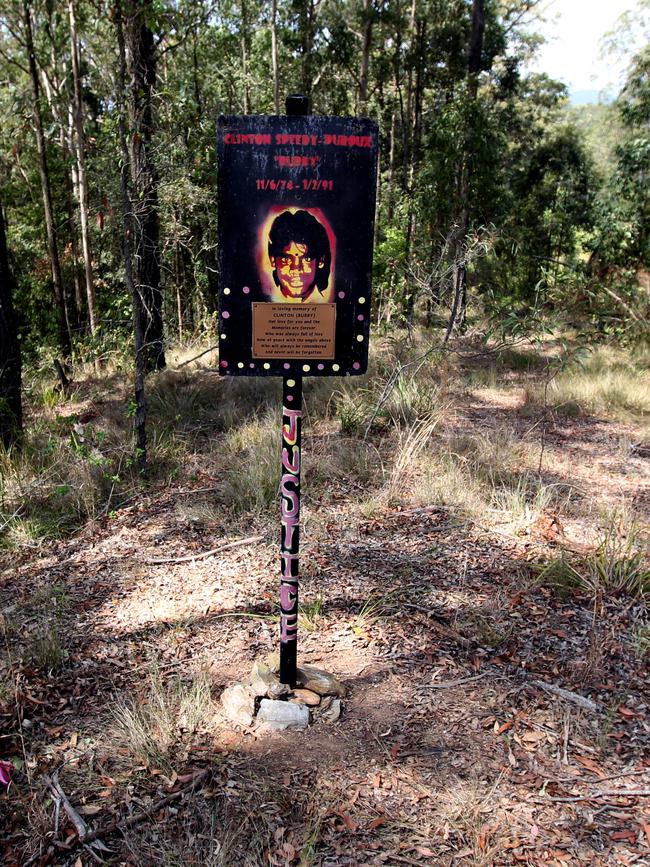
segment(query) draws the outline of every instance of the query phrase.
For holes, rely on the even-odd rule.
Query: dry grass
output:
[[[177,677],[164,682],[158,669],[154,667],[150,675],[146,693],[136,701],[122,699],[117,702],[113,712],[115,740],[146,765],[152,767],[173,768],[176,759],[171,750],[190,737],[213,718],[214,706],[207,677],[200,675],[187,685]]]
[[[496,794],[500,780],[490,788],[483,782],[477,780],[459,781],[456,785],[450,786],[441,796],[440,812],[444,822],[447,822],[457,837],[458,850],[466,851],[466,863],[476,867],[492,867],[502,854],[502,842],[507,829],[497,815],[498,800]]]
[[[605,518],[602,534],[594,552],[581,558],[563,552],[539,570],[537,582],[565,590],[576,588],[597,599],[624,595],[644,599],[650,594],[650,551],[647,538],[642,535],[636,522],[625,511],[615,511]]]
[[[601,414],[625,421],[635,420],[646,425],[650,424],[650,371],[644,357],[602,346],[580,363],[574,363],[553,378],[547,390],[547,403],[558,412],[571,415],[579,412]],[[540,385],[528,388],[527,399],[528,404],[541,404],[544,400],[544,386]]]
[[[383,493],[387,503],[391,504],[401,501],[406,493],[412,488],[418,470],[421,456],[428,445],[439,422],[439,418],[433,415],[418,419],[404,429],[398,429],[392,469]]]

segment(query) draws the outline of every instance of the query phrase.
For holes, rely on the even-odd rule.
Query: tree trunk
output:
[[[243,87],[243,94],[244,98],[243,109],[243,114],[249,114],[251,110],[249,63],[249,56],[250,52],[249,47],[248,17],[247,12],[246,0],[240,0],[241,26],[240,40],[241,48]]]
[[[77,35],[74,0],[70,0],[68,4],[73,81],[73,103],[74,131],[73,140],[77,166],[78,186],[78,201],[80,217],[88,314],[91,334],[95,336],[98,326],[96,301],[92,265],[92,258],[88,212],[88,188],[84,150],[85,144],[83,126],[83,108],[81,86],[79,43]]]
[[[126,55],[121,2],[116,0],[114,9],[119,59],[116,86],[116,99],[118,107],[118,130],[121,152],[120,184],[123,228],[121,242],[126,284],[132,299],[134,343],[134,391],[135,405],[134,428],[136,451],[136,464],[142,473],[146,467],[147,453],[145,380],[147,357],[145,342],[145,334],[147,323],[142,294],[137,286],[133,272],[131,240],[133,236],[133,208],[129,188],[129,164],[130,160],[125,119],[125,105]]]
[[[19,438],[22,428],[21,382],[21,358],[13,304],[14,284],[13,275],[10,267],[2,202],[0,200],[0,441],[7,449]]]
[[[72,253],[75,317],[75,326],[78,331],[82,330],[84,317],[84,308],[79,271],[79,264],[80,260],[78,246],[77,229],[74,202],[78,201],[76,175],[76,170],[74,165],[70,172],[65,171],[64,178],[71,248]],[[60,142],[65,163],[69,163],[71,159],[74,120],[72,116],[72,107],[69,106],[69,120],[67,133],[61,123],[60,130]]]
[[[363,0],[362,15],[362,40],[358,95],[358,113],[362,116],[367,112],[368,93],[368,85],[370,57],[372,42],[372,32],[374,20],[374,12],[372,4],[372,0]]]
[[[315,18],[315,11],[314,0],[302,0],[300,5],[299,24],[299,30],[301,38],[301,92],[309,99],[311,105],[311,98],[313,82],[313,50]]]
[[[467,117],[465,123],[465,141],[459,169],[458,197],[458,215],[453,230],[453,242],[450,246],[453,256],[453,301],[445,337],[446,343],[456,327],[462,328],[465,322],[467,306],[467,282],[466,245],[470,222],[470,192],[473,167],[472,162],[472,119]],[[468,50],[467,77],[468,99],[468,113],[472,112],[478,91],[478,78],[481,68],[485,24],[484,7],[484,0],[473,0],[472,11],[472,25]]]
[[[31,10],[28,0],[23,0],[22,10],[25,33],[25,43],[27,48],[33,100],[32,112],[39,162],[39,171],[41,184],[49,254],[58,320],[58,342],[60,351],[63,357],[69,357],[71,353],[71,340],[65,302],[65,295],[60,263],[57,232],[54,219],[49,170],[44,132],[40,107],[40,87],[33,40]]]
[[[395,179],[395,147],[396,125],[396,108],[394,103],[391,116],[389,155],[388,174],[387,211],[387,219],[388,225],[391,225],[394,217],[395,193],[394,189]]]
[[[277,0],[272,0],[271,7],[270,29],[271,31],[271,52],[273,80],[274,108],[276,115],[279,115],[281,110],[280,101],[279,78],[278,53],[277,42]]]
[[[156,60],[153,34],[147,23],[151,10],[151,0],[126,0],[123,7],[126,13],[124,21],[128,68],[131,80],[129,91],[129,118],[131,134],[130,161],[134,195],[131,200],[133,206],[136,268],[136,290],[140,296],[145,318],[144,336],[147,371],[164,369],[165,365],[163,337],[162,294],[160,283],[160,230],[158,208],[158,176],[152,155],[153,118],[152,113],[152,93],[156,80]]]

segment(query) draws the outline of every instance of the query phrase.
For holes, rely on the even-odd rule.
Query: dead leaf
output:
[[[101,812],[104,808],[100,805],[92,804],[87,804],[79,807],[77,811],[80,815],[85,816],[92,816],[96,815]]]
[[[342,811],[336,811],[336,813],[341,819],[349,830],[354,833],[357,829],[357,825],[351,818],[347,812],[340,810]]]
[[[385,817],[378,817],[370,822],[367,826],[366,830],[370,831],[375,829],[385,823]]]
[[[605,775],[599,765],[592,759],[588,757],[576,754],[575,757],[576,761],[578,762],[597,776],[603,778]]]
[[[638,717],[637,713],[629,708],[623,705],[618,708],[618,713],[622,716],[627,719],[634,719]]]
[[[637,833],[629,829],[625,829],[620,831],[612,832],[610,834],[611,839],[617,841],[627,841],[633,844],[635,844],[637,840]]]

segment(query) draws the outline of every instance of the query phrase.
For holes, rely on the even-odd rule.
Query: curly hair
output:
[[[305,244],[312,258],[323,263],[323,267],[317,268],[314,282],[320,293],[324,292],[328,285],[331,266],[331,253],[328,235],[324,227],[312,214],[304,210],[299,210],[294,213],[287,211],[282,212],[274,221],[270,229],[268,245],[268,254],[271,259],[281,256],[284,250],[292,241],[299,244]],[[280,285],[278,276],[274,270],[273,277],[276,285]]]

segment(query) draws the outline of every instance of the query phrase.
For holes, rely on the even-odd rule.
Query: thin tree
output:
[[[10,267],[2,202],[0,200],[0,441],[7,449],[19,438],[22,428],[21,379],[21,357],[17,331],[13,300],[15,285],[12,271]]]
[[[462,326],[465,319],[467,300],[467,278],[466,245],[470,222],[470,191],[473,168],[472,158],[473,116],[478,90],[478,78],[481,68],[485,23],[484,0],[473,0],[472,11],[472,22],[467,57],[467,87],[468,101],[464,140],[458,171],[457,216],[449,237],[449,246],[453,260],[453,301],[445,336],[446,343],[457,326]]]
[[[121,244],[126,284],[132,300],[134,343],[134,392],[135,404],[134,427],[136,451],[136,461],[140,471],[145,470],[147,455],[145,384],[146,364],[146,355],[145,336],[147,321],[142,294],[138,289],[134,275],[131,242],[133,235],[133,210],[129,186],[129,171],[130,159],[127,137],[125,100],[127,63],[121,1],[116,0],[114,7],[114,16],[118,47],[118,62],[116,80],[116,101],[118,109],[118,131],[121,155],[120,180],[122,220],[123,226]]]
[[[40,85],[34,45],[31,9],[29,0],[23,0],[22,8],[25,43],[28,56],[29,70],[32,87],[32,115],[38,153],[40,178],[50,262],[57,312],[59,350],[65,358],[71,355],[71,339],[67,318],[64,287],[60,262],[58,238],[53,209],[50,176],[40,103]]]
[[[125,0],[121,10],[128,72],[130,77],[128,92],[129,124],[129,151],[133,192],[132,200],[133,214],[135,269],[135,284],[143,309],[145,320],[144,335],[147,371],[164,369],[165,365],[163,336],[162,293],[160,283],[160,226],[158,206],[158,175],[152,152],[152,140],[154,131],[152,97],[156,82],[156,53],[153,33],[148,24],[154,14],[152,0]]]
[[[78,191],[78,201],[80,218],[87,302],[90,330],[92,335],[96,334],[98,325],[97,318],[97,309],[93,275],[91,245],[89,224],[88,189],[85,155],[85,141],[83,123],[83,107],[81,83],[79,40],[77,30],[74,0],[68,2],[73,88],[72,112],[73,118],[73,141],[77,167]]]
[[[277,35],[277,0],[272,0],[271,5],[270,23],[271,39],[271,54],[273,82],[274,104],[275,115],[279,115],[281,110],[280,105],[279,74],[278,56]]]

